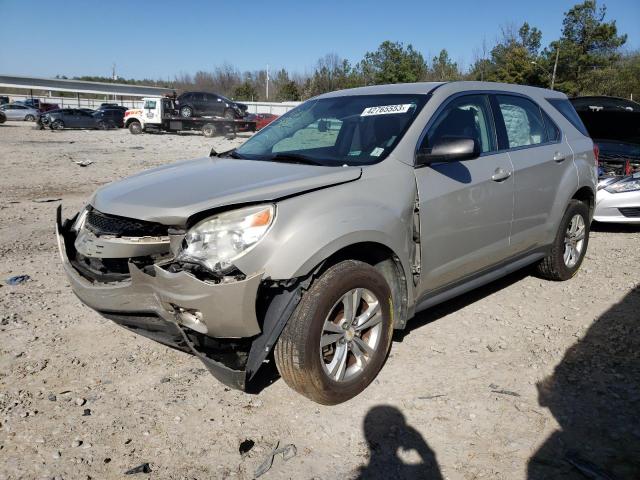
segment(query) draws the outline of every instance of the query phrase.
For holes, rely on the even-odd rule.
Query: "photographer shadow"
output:
[[[539,404],[549,409],[560,426],[530,459],[528,465],[528,480],[593,478],[600,480],[640,480],[640,288],[636,287],[620,302],[600,316],[590,327],[585,336],[568,349],[552,375],[538,384]]]
[[[384,405],[371,408],[364,419],[363,426],[365,436],[370,452],[370,460],[368,465],[361,467],[358,477],[359,480],[406,479],[443,480],[435,454],[428,445],[419,432],[407,424],[404,415],[395,407]],[[417,461],[408,462],[402,459],[399,454],[400,449],[406,453],[406,457],[417,457]]]

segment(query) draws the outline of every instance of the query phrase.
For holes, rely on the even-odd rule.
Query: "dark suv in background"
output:
[[[205,116],[215,116],[230,119],[242,118],[246,115],[247,105],[233,101],[221,95],[205,92],[186,92],[177,97],[179,113],[182,117]]]

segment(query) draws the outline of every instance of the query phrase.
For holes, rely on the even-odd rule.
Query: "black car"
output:
[[[640,104],[629,100],[614,97],[598,96],[589,96],[570,99],[592,139],[599,149],[599,176],[610,176],[627,175],[640,170]]]
[[[108,124],[112,124],[120,128],[124,128],[124,119],[125,113],[127,109],[119,108],[103,108],[96,110],[93,114],[93,116],[99,119],[104,121]]]
[[[96,110],[98,111],[109,110],[121,110],[123,113],[128,110],[128,108],[117,104],[102,103]]]
[[[206,116],[212,116],[223,117],[230,120],[242,118],[246,115],[247,105],[233,101],[221,95],[205,92],[186,92],[177,97],[179,113],[183,117]]]
[[[68,128],[93,129],[101,129],[114,128],[118,125],[113,121],[107,118],[102,117],[98,112],[90,113],[82,109],[60,109],[47,112],[39,118],[40,127],[48,126],[53,130]]]

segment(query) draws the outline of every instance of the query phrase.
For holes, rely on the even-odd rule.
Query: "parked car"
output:
[[[632,100],[617,97],[603,96],[583,96],[571,98],[571,102],[577,111],[615,111],[636,112],[640,112],[640,104]]]
[[[20,104],[39,110],[39,108],[40,100],[36,98],[28,98],[19,102],[22,103]]]
[[[237,388],[245,388],[274,348],[275,364],[287,385],[318,403],[336,404],[356,396],[374,379],[385,361],[394,329],[404,329],[414,314],[533,263],[542,277],[566,281],[577,273],[587,249],[596,185],[593,141],[575,126],[577,115],[564,93],[524,86],[477,82],[451,82],[371,86],[324,94],[305,102],[231,152],[157,168],[101,187],[79,213],[65,222],[58,208],[57,232],[63,263],[74,292],[84,303],[120,325],[165,344],[196,354],[218,380]]]
[[[105,108],[103,109],[99,109],[93,113],[94,117],[101,119],[119,128],[124,128],[124,118],[126,109],[118,108]]]
[[[221,95],[205,92],[186,92],[177,97],[177,101],[179,112],[181,117],[206,116],[215,116],[230,119],[242,118],[246,115],[247,105],[233,101]]]
[[[116,128],[116,123],[112,120],[97,114],[97,112],[92,114],[80,109],[61,109],[48,112],[41,117],[40,124],[49,126],[53,130],[58,130],[66,128],[99,129]]]
[[[60,109],[60,107],[58,104],[54,103],[40,102],[39,112],[46,112],[48,111]]]
[[[97,110],[96,108],[97,111],[110,110],[119,110],[123,112],[127,111],[129,109],[126,107],[115,104],[107,104],[103,103]]]
[[[8,120],[31,121],[35,121],[38,117],[39,113],[36,109],[23,105],[15,103],[6,104],[0,105],[0,109],[4,112]]]
[[[255,115],[256,125],[256,130],[260,130],[278,118],[279,118],[279,115],[268,113],[259,113]]]
[[[640,223],[640,104],[628,100],[609,97],[578,97],[571,100],[588,132],[599,149],[599,167],[598,171],[600,179],[596,199],[594,219],[601,222],[630,223]]]

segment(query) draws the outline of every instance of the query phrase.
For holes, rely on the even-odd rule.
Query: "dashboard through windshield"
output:
[[[376,95],[343,96],[309,100],[284,115],[256,134],[234,152],[234,157],[255,160],[292,161],[329,166],[352,166],[373,164],[383,160],[395,147],[427,101],[428,95],[404,94]]]

